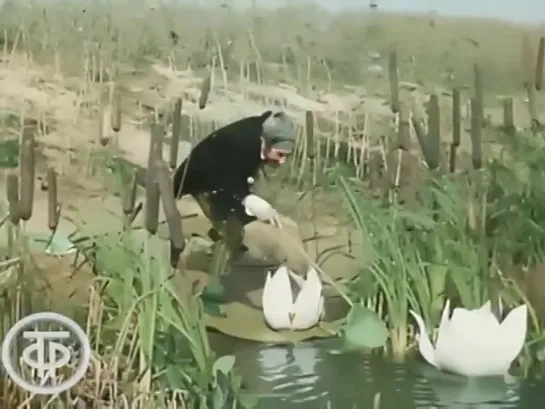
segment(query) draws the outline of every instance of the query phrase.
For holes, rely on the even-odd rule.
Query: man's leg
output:
[[[209,237],[215,242],[214,246],[212,268],[215,272],[220,274],[225,271],[231,260],[244,250],[243,239],[243,227],[241,222],[236,218],[234,214],[229,214],[225,220],[215,214],[214,210],[213,195],[204,193],[194,197],[206,217],[210,220],[212,227],[208,233]]]

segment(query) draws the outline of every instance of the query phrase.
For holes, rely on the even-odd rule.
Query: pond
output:
[[[295,346],[272,346],[240,340],[213,333],[210,338],[217,353],[235,355],[238,368],[251,391],[263,396],[261,408],[266,409],[296,409],[335,408],[350,409],[354,408],[371,409],[377,393],[381,393],[379,409],[462,408],[495,409],[505,408],[532,409],[542,406],[545,399],[545,385],[526,381],[518,382],[507,385],[503,379],[487,379],[478,381],[469,381],[437,372],[417,361],[404,364],[396,364],[374,355],[350,354],[332,354],[327,341],[306,342]]]

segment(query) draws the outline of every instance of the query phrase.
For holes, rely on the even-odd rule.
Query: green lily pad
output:
[[[57,256],[64,256],[74,254],[77,250],[77,249],[67,236],[57,233],[52,238],[50,234],[45,233],[41,234],[30,234],[27,236],[30,248],[35,251]]]
[[[389,335],[387,328],[383,320],[373,311],[362,305],[356,304],[351,309],[347,317],[343,338],[347,345],[357,348],[369,349],[382,347],[385,345]]]
[[[224,355],[226,356],[219,357],[213,365],[213,367],[212,371],[215,376],[218,371],[219,371],[228,376],[233,369],[235,364],[235,356],[231,355]]]
[[[274,331],[268,327],[264,319],[262,310],[237,302],[234,302],[223,305],[224,317],[218,317],[205,314],[205,325],[209,328],[214,329],[225,334],[236,338],[259,342],[274,344],[284,344],[297,343],[305,340],[317,338],[328,338],[336,335],[336,331],[342,324],[341,320],[332,322],[328,322],[305,331]]]

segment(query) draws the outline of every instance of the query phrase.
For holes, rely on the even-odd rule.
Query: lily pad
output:
[[[77,249],[67,236],[57,233],[51,238],[51,234],[45,233],[43,234],[30,234],[27,236],[30,248],[35,251],[57,256],[64,256],[76,253]]]
[[[388,331],[386,326],[382,319],[373,311],[362,305],[357,304],[352,307],[347,317],[343,339],[348,346],[353,347],[367,349],[383,347],[388,339]]]
[[[297,343],[306,340],[316,338],[327,338],[336,335],[336,329],[340,328],[342,321],[338,321],[327,323],[323,326],[319,325],[311,329],[304,331],[274,331],[268,327],[263,317],[263,311],[238,302],[233,302],[223,305],[224,317],[218,317],[205,314],[205,323],[207,327],[211,328],[230,336],[241,339],[273,344],[284,344]]]

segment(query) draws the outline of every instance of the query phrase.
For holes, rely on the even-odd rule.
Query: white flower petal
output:
[[[294,307],[295,316],[293,321],[292,328],[296,330],[304,330],[313,327],[319,320],[323,309],[322,284],[316,270],[312,268],[308,271],[306,280],[301,289],[295,302]]]
[[[502,351],[506,361],[508,361],[510,365],[513,360],[519,355],[524,345],[526,339],[527,331],[528,308],[526,304],[524,304],[512,310],[503,321],[500,326],[501,328],[501,333],[500,338],[503,342]]]
[[[527,327],[527,307],[524,305],[512,311],[501,325],[492,312],[491,303],[487,302],[482,307],[472,310],[461,308],[456,308],[449,323],[445,325],[445,309],[443,312],[435,355],[436,363],[430,361],[428,356],[430,352],[425,340],[420,343],[421,352],[425,359],[433,365],[447,371],[468,377],[501,376],[507,372],[511,363],[521,351],[525,339]],[[423,320],[413,314],[418,323],[423,325]]]
[[[444,306],[439,327],[435,345],[435,349],[439,355],[444,350],[448,350],[448,343],[450,339],[448,335],[450,328],[450,301],[451,300],[447,299]]]
[[[281,265],[272,276],[270,272],[268,272],[263,292],[262,301],[263,312],[265,320],[269,326],[275,330],[289,329],[291,325],[290,320],[290,315],[293,309],[293,296],[287,268]]]
[[[435,356],[436,352],[432,344],[429,336],[427,330],[426,326],[422,317],[415,312],[410,309],[410,313],[416,321],[419,330],[418,335],[418,344],[419,350],[421,354],[428,363],[437,368],[439,368],[437,361]]]

